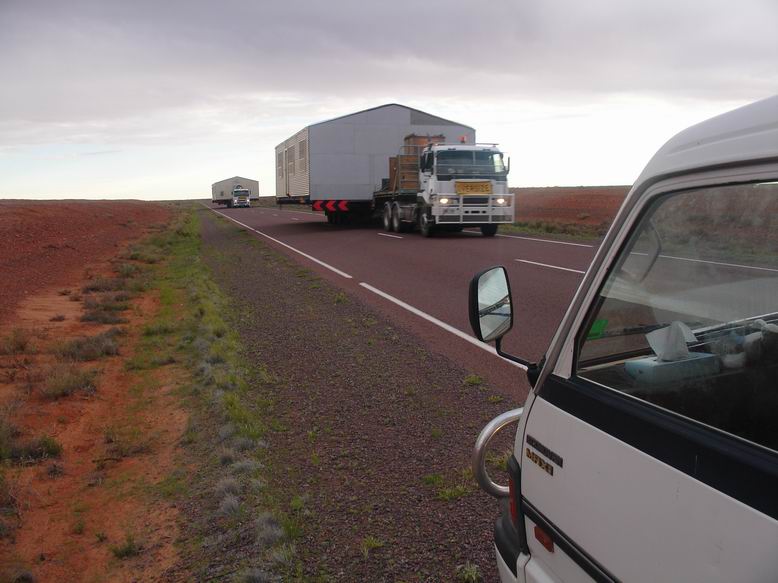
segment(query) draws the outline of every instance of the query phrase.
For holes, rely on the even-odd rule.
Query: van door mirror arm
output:
[[[495,339],[495,348],[498,355],[508,360],[526,367],[527,376],[531,386],[535,385],[539,377],[543,365],[545,361],[545,355],[538,364],[510,354],[502,351],[501,346],[502,337]]]

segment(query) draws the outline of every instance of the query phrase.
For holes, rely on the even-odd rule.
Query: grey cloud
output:
[[[774,92],[778,75],[778,5],[772,0],[742,0],[735,6],[718,0],[633,2],[612,0],[568,1],[419,1],[371,2],[365,0],[224,2],[170,0],[165,2],[43,1],[4,0],[0,5],[0,73],[9,81],[0,92],[0,128],[15,124],[18,137],[57,132],[74,140],[119,131],[139,139],[162,139],[177,128],[197,135],[216,118],[221,132],[230,107],[238,107],[249,119],[270,121],[281,111],[293,115],[317,102],[390,97],[394,100],[453,98],[475,102],[529,100],[550,103],[593,102],[608,94],[657,96],[665,99],[750,100]],[[169,124],[154,130],[152,120]]]

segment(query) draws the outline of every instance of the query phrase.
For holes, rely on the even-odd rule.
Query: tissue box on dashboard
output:
[[[673,361],[662,361],[655,357],[649,357],[626,361],[625,366],[626,372],[641,385],[656,385],[682,381],[689,378],[709,376],[718,373],[720,368],[718,356],[707,353],[690,352],[685,359]]]

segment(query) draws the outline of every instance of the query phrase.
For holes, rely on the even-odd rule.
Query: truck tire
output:
[[[423,237],[431,237],[434,232],[434,225],[431,221],[425,209],[419,210],[419,219],[418,223],[420,232]]]
[[[392,228],[392,212],[390,203],[385,203],[383,210],[382,217],[382,225],[384,230],[391,232]]]
[[[488,224],[484,225],[481,225],[480,229],[484,237],[493,237],[497,232],[498,228],[498,224]]]
[[[228,201],[227,203],[227,207],[229,208],[233,208],[233,205],[232,201]]]
[[[405,231],[405,225],[402,223],[399,205],[396,202],[392,207],[391,212],[391,225],[394,232],[400,233]]]

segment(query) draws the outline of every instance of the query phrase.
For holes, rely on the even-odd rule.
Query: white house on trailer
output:
[[[444,136],[446,142],[475,144],[475,130],[471,127],[398,104],[387,104],[307,126],[277,146],[275,150],[276,178],[276,196],[278,200],[309,202],[321,200],[372,201],[373,193],[381,188],[383,180],[389,178],[388,159],[397,156],[406,136],[415,135]]]

